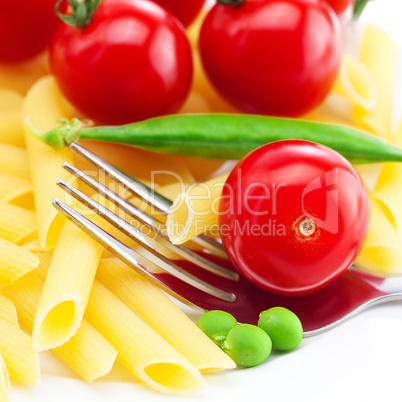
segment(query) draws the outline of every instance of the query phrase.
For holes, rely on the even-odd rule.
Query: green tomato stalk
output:
[[[67,14],[69,15],[62,14],[59,10],[61,3],[66,0],[59,0],[56,4],[55,9],[56,15],[64,22],[69,25],[74,26],[81,29],[86,27],[92,20],[93,16],[101,1],[102,0],[68,0],[70,5],[72,9],[72,14]]]
[[[360,17],[364,9],[370,0],[355,0],[355,3],[353,13],[353,18],[356,20]]]

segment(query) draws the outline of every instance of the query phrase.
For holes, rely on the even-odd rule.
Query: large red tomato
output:
[[[289,140],[271,143],[254,151],[244,158],[231,173],[225,185],[220,206],[220,228],[222,241],[229,257],[239,272],[255,284],[271,292],[286,295],[303,295],[322,288],[341,275],[353,262],[360,250],[367,234],[369,225],[369,204],[367,195],[359,176],[349,162],[339,154],[327,147],[306,141]]]
[[[94,14],[93,20],[83,29],[64,24],[57,31],[50,47],[50,57],[51,69],[61,90],[68,100],[89,117],[99,122],[110,124],[120,124],[132,122],[156,116],[176,112],[184,102],[190,89],[192,78],[192,52],[184,31],[172,14],[153,2],[133,0],[103,0]]]
[[[55,9],[56,0],[0,0],[0,61],[5,62],[14,62],[26,60],[37,55],[47,47],[55,30],[61,22],[56,16]],[[61,8],[65,8],[65,3]]]
[[[308,0],[254,0],[237,6],[215,5],[206,17],[201,30],[199,43],[202,62],[208,77],[217,90],[233,105],[246,112],[260,114],[284,116],[297,116],[309,111],[321,103],[330,91],[337,76],[340,63],[341,45],[339,22],[330,7],[323,2]]]
[[[183,25],[187,27],[193,22],[200,12],[206,0],[153,0],[157,3],[164,7],[171,12],[181,21]]]

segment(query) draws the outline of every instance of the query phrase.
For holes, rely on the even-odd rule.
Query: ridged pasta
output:
[[[54,248],[56,244],[64,219],[51,204],[54,198],[64,200],[64,193],[56,184],[59,179],[68,180],[69,175],[62,167],[63,162],[73,162],[71,151],[67,148],[61,151],[54,150],[37,139],[25,127],[25,139],[29,156],[32,181],[34,190],[35,206],[37,216],[38,234],[42,248]],[[40,131],[47,131],[57,125],[58,119],[69,116],[70,111],[57,86],[53,77],[49,76],[38,81],[31,89],[24,100],[23,109],[23,115],[27,117],[31,125]]]
[[[5,143],[21,147],[25,146],[21,117],[21,109],[23,100],[23,96],[19,93],[9,88],[0,88],[0,143]]]
[[[34,349],[39,350],[45,350],[59,346],[70,339],[78,329],[84,313],[97,267],[103,250],[99,244],[71,222],[67,220],[63,227],[54,252],[45,283],[36,315],[33,330]]]
[[[0,202],[5,203],[9,203],[16,204],[22,206],[26,206],[29,208],[32,203],[32,190],[33,192],[32,184],[29,180],[4,173],[0,173]]]
[[[363,37],[361,42],[359,59],[365,65],[372,75],[376,88],[377,95],[375,105],[373,109],[369,111],[357,106],[354,109],[353,117],[356,122],[364,125],[365,128],[378,135],[386,139],[390,139],[392,127],[392,120],[394,93],[396,76],[397,47],[389,35],[381,28],[373,24],[368,24],[364,26]]]
[[[31,385],[36,384],[39,378],[39,363],[37,353],[33,350],[31,337],[14,325],[8,321],[0,318],[0,353],[4,359],[11,379],[14,379],[24,384]]]
[[[0,401],[4,402],[8,402],[10,399],[10,394],[11,388],[9,376],[7,368],[4,360],[1,354],[0,355]]]
[[[117,355],[117,353],[107,340],[84,319],[81,324],[76,333],[69,341],[58,347],[52,350],[55,354],[77,373],[82,378],[87,381],[92,381],[106,374],[111,370]],[[51,255],[42,253],[39,255],[41,262],[40,266],[15,282],[7,288],[2,291],[8,297],[13,301],[18,311],[21,323],[29,330],[32,331],[35,316],[44,284],[47,270],[51,260]]]
[[[202,372],[211,372],[236,367],[233,361],[202,332],[196,326],[172,301],[162,290],[145,279],[119,260],[115,258],[101,259],[97,273],[97,279],[121,300],[143,320],[164,338],[173,346],[179,348],[180,352],[198,369]]]
[[[180,394],[193,392],[199,390],[203,384],[202,378],[198,370],[180,353],[152,329],[103,285],[99,281],[95,280],[85,314],[86,319],[111,343],[118,352],[117,360],[121,362],[125,367],[139,379],[156,390],[168,393]]]
[[[9,204],[2,204],[0,207],[0,237],[19,245],[26,243],[37,237],[36,216],[34,212],[20,207]]]
[[[22,148],[8,144],[0,143],[0,173],[4,173],[21,178],[28,180],[30,180],[30,173],[28,157],[26,150]]]
[[[23,275],[35,268],[39,265],[39,260],[37,256],[27,250],[4,239],[0,238],[0,288],[5,287]]]
[[[16,307],[15,306],[10,299],[1,294],[0,295],[0,318],[7,321],[13,325],[17,327],[19,327],[19,325]]]
[[[217,227],[219,219],[219,202],[224,184],[229,174],[224,174],[205,182],[201,183],[196,183],[188,188],[177,196],[168,214],[166,225],[169,238],[175,244],[181,244],[200,234]]]

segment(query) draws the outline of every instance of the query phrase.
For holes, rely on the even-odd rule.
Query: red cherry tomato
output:
[[[91,119],[107,124],[124,124],[160,115],[174,113],[179,109],[187,97],[192,82],[192,55],[190,45],[182,28],[171,14],[153,2],[130,0],[103,0],[94,15],[92,22],[82,29],[67,25],[61,26],[56,33],[50,47],[50,59],[51,69],[61,90],[68,100]]]
[[[285,116],[297,116],[309,111],[321,103],[330,91],[337,76],[340,63],[341,49],[339,22],[329,6],[321,2],[297,0],[261,0],[247,2],[239,6],[215,5],[204,20],[200,35],[200,51],[203,64],[208,77],[219,92],[233,105],[246,112],[250,113]]]
[[[337,15],[341,15],[347,8],[353,6],[355,1],[353,0],[322,0],[324,1],[331,6],[332,10],[333,9]]]
[[[205,4],[205,0],[153,0],[174,14],[182,23],[186,27],[190,25],[195,19],[198,15],[202,9],[204,4]]]
[[[55,30],[61,22],[57,17],[55,13],[55,5],[58,0],[0,0],[0,62],[17,62],[26,60],[37,55],[47,47]]]
[[[225,185],[220,205],[220,228],[222,241],[230,259],[241,274],[258,286],[271,292],[286,295],[301,295],[315,291],[325,286],[338,277],[351,265],[363,245],[369,226],[369,205],[368,198],[359,176],[348,161],[336,152],[326,147],[306,141],[290,140],[271,143],[252,152],[241,161],[229,176]]]

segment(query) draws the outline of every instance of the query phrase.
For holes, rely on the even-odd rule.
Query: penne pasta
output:
[[[168,393],[180,394],[194,392],[200,389],[203,383],[201,375],[197,369],[181,354],[152,329],[103,285],[99,281],[95,280],[85,314],[86,319],[113,345],[118,352],[117,360],[121,362],[125,367],[139,379],[156,390]]]
[[[10,378],[18,381],[24,384],[33,385],[37,383],[39,376],[39,363],[37,353],[33,350],[31,337],[13,324],[4,319],[0,319],[0,352],[6,364]]]
[[[372,195],[381,203],[384,209],[384,212],[399,234],[402,234],[402,209],[400,203],[402,195],[402,167],[400,163],[385,163],[382,168]]]
[[[111,370],[117,355],[117,353],[107,340],[84,319],[81,324],[76,333],[69,341],[58,347],[52,350],[55,354],[77,373],[82,378],[87,381],[92,381],[106,374]],[[39,255],[41,262],[40,266],[15,282],[7,288],[2,291],[5,294],[13,301],[17,309],[22,324],[30,331],[32,331],[35,316],[44,284],[47,270],[51,260],[51,255],[42,253]]]
[[[8,204],[2,204],[0,208],[0,237],[5,239],[18,245],[21,245],[36,238],[37,236],[36,217],[34,212],[20,207]]]
[[[34,189],[35,207],[37,215],[38,235],[43,249],[54,248],[64,220],[51,203],[54,198],[64,200],[64,193],[56,184],[59,179],[67,180],[69,175],[62,167],[62,163],[66,161],[72,163],[72,155],[68,148],[61,151],[57,151],[37,140],[25,127],[25,137],[30,164],[32,180]],[[59,92],[53,77],[49,76],[38,81],[31,89],[24,100],[23,109],[23,115],[29,119],[29,123],[39,131],[46,131],[56,126],[59,118],[68,117],[71,111]]]
[[[0,87],[7,87],[24,95],[35,82],[41,77],[49,73],[47,53],[43,53],[37,57],[31,59],[27,61],[18,63],[0,63]]]
[[[175,244],[181,244],[200,234],[213,229],[218,226],[219,210],[219,203],[223,187],[228,176],[227,173],[203,183],[196,183],[188,187],[185,192],[180,193],[176,198],[168,214],[166,225],[169,238]]]
[[[67,220],[63,227],[53,255],[37,311],[33,328],[33,341],[35,350],[44,350],[57,347],[69,340],[79,328],[86,306],[95,274],[103,249],[99,244],[71,222]]]
[[[18,177],[23,179],[30,180],[30,171],[28,157],[26,150],[22,148],[8,144],[0,143],[0,173],[4,173],[9,175]]]
[[[343,54],[341,63],[337,79],[332,89],[332,93],[337,94],[349,101],[353,105],[369,112],[374,109],[376,102],[376,96],[377,88],[372,74],[368,68],[361,62],[357,59],[347,54]]]
[[[0,239],[0,288],[5,287],[23,275],[35,268],[39,265],[39,260],[36,255],[21,247],[1,238]]]
[[[372,24],[368,24],[364,26],[363,36],[360,49],[360,59],[370,72],[374,80],[377,95],[374,108],[370,111],[365,110],[357,105],[354,109],[353,117],[357,124],[361,124],[368,130],[386,139],[390,139],[392,127],[392,121],[394,90],[396,77],[397,49],[395,44],[390,37],[384,30],[377,26]]]
[[[11,300],[4,296],[5,295],[0,294],[0,318],[8,322],[17,327],[19,327],[17,312],[15,305],[13,304]]]
[[[394,225],[390,222],[388,212],[379,201],[370,195],[370,226],[367,238],[364,246],[354,263],[358,267],[367,272],[381,277],[401,275],[402,271],[400,262],[402,258],[402,245],[401,238]]]
[[[142,277],[118,259],[114,258],[101,259],[97,273],[97,279],[132,310],[144,321],[157,332],[173,346],[179,348],[181,353],[201,372],[210,372],[237,367],[233,361],[202,332],[173,302],[163,291]]]
[[[24,147],[25,145],[21,117],[21,109],[23,100],[23,96],[19,93],[8,88],[0,88],[0,143],[5,143],[20,147]]]
[[[7,368],[4,360],[1,354],[0,355],[0,401],[7,402],[10,400],[10,394],[11,388],[9,376]]]
[[[0,202],[5,203],[19,204],[20,206],[25,205],[32,208],[32,200],[33,202],[32,191],[33,191],[31,181],[29,180],[4,173],[0,173]]]

